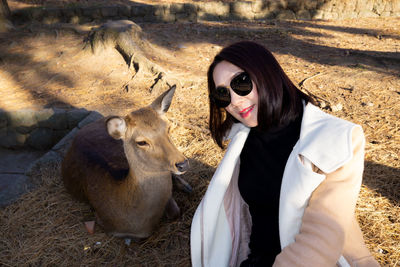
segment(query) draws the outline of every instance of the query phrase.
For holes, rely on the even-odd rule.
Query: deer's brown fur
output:
[[[169,108],[175,88],[173,87],[155,100],[151,105],[132,112],[123,118],[114,116],[103,119],[83,127],[77,134],[62,164],[62,175],[65,186],[70,193],[80,200],[86,200],[92,205],[101,224],[106,231],[116,236],[142,238],[148,237],[154,230],[165,210],[170,211],[169,217],[176,217],[179,213],[179,209],[172,197],[172,182],[171,173],[180,174],[187,170],[188,161],[177,149],[170,140],[168,133],[169,126],[162,116]]]

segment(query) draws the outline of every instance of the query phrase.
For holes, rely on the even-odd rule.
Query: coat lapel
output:
[[[325,113],[318,108],[311,104],[307,104],[304,111],[300,134],[300,137],[288,159],[285,169],[282,182],[280,197],[279,220],[279,228],[281,244],[282,249],[291,243],[295,241],[295,235],[298,234],[304,212],[312,193],[325,178],[324,174],[315,173],[312,169],[313,164],[325,173],[329,173],[334,171],[350,160],[352,156],[351,137],[352,130],[356,125]]]

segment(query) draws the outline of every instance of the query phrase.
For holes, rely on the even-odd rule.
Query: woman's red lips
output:
[[[242,118],[246,118],[248,115],[249,117],[249,115],[254,108],[255,105],[253,105],[251,106],[246,108],[239,112]]]

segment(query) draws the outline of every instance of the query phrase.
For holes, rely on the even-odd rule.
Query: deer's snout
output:
[[[189,166],[189,162],[186,158],[183,162],[176,163],[175,165],[178,171],[182,173],[186,172],[188,170]]]

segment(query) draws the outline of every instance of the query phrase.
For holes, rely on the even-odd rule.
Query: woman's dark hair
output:
[[[271,52],[261,45],[250,41],[242,41],[233,44],[222,49],[215,57],[208,70],[208,86],[210,101],[210,110],[209,127],[213,138],[218,145],[223,149],[223,138],[232,125],[236,120],[224,108],[220,108],[212,101],[211,94],[215,89],[215,84],[213,78],[213,74],[215,66],[222,61],[227,61],[235,65],[248,73],[257,87],[259,99],[258,108],[258,123],[257,127],[262,130],[267,130],[271,128],[286,124],[293,120],[302,113],[303,105],[302,100],[309,102],[314,102],[311,98],[302,92],[296,87],[285,73]]]

